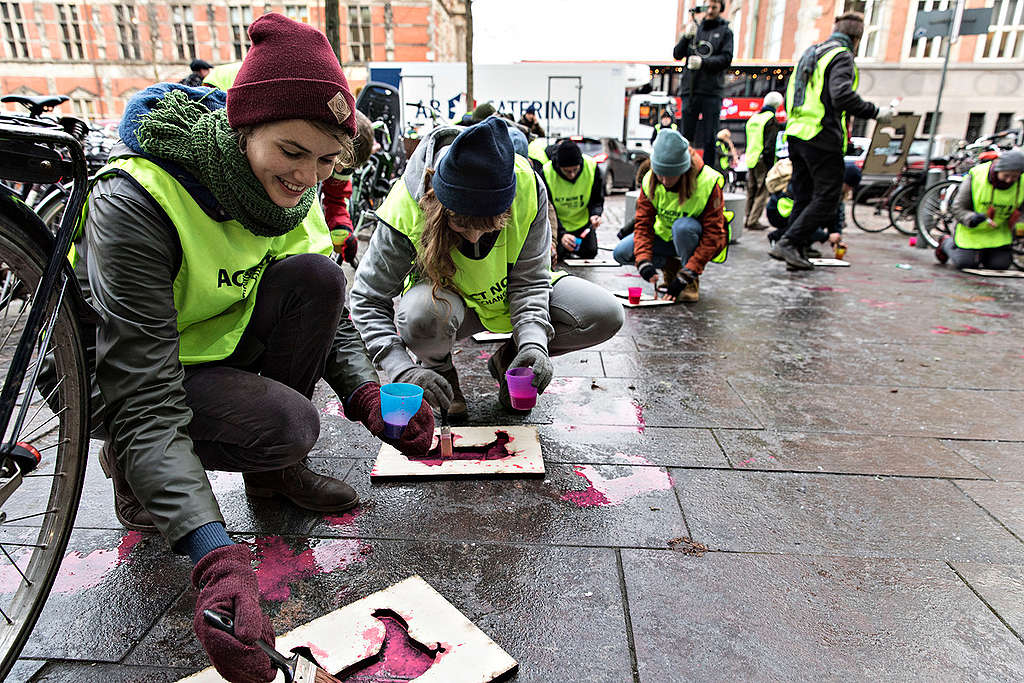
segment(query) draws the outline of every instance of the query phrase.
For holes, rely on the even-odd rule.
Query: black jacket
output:
[[[700,70],[694,71],[684,68],[679,93],[683,98],[690,95],[692,81],[692,94],[722,97],[724,93],[725,72],[731,64],[733,57],[733,34],[726,20],[718,19],[711,20],[706,19],[699,25],[696,35],[693,39],[681,38],[673,50],[673,59],[681,60],[694,53],[702,56],[702,64]]]

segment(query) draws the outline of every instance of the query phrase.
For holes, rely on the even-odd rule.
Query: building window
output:
[[[883,48],[882,29],[884,0],[845,0],[844,12],[857,12],[864,15],[864,32],[859,46],[858,57],[873,59],[882,57],[879,53]]]
[[[349,42],[351,49],[351,58],[353,62],[367,62],[372,59],[371,10],[370,6],[349,6],[348,10],[349,28]]]
[[[966,132],[964,138],[969,142],[976,140],[977,138],[981,136],[985,118],[985,112],[970,112]]]
[[[84,50],[77,6],[72,4],[57,4],[56,8],[60,29],[65,58],[72,60],[84,60]]]
[[[119,33],[121,58],[129,60],[141,60],[141,50],[139,38],[138,19],[134,5],[117,4],[115,8],[115,17]]]
[[[932,111],[926,113],[922,127],[922,135],[932,135],[932,122],[936,112]],[[940,111],[936,125],[936,126],[941,125],[941,118],[942,114]]]
[[[765,58],[769,60],[776,60],[780,59],[783,33],[783,28],[786,6],[786,0],[773,0],[768,19],[768,25],[767,38],[765,50]]]
[[[76,88],[76,92],[71,93],[70,98],[70,102],[72,113],[88,121],[91,121],[97,118],[96,98],[90,94]]]
[[[0,18],[3,22],[5,38],[8,49],[8,55],[12,58],[29,58],[28,43],[19,2],[0,2]]]
[[[232,34],[234,57],[237,60],[242,60],[248,47],[248,37],[247,32],[249,25],[253,22],[252,6],[241,7],[237,6],[233,6],[229,8],[229,18]]]
[[[1010,128],[1012,124],[1013,116],[1013,112],[1002,112],[997,115],[993,132],[997,133]]]
[[[172,5],[172,15],[174,31],[174,36],[178,60],[190,60],[196,56],[194,29],[194,14],[192,5]]]
[[[1024,9],[1024,3],[1014,0],[994,0],[992,18],[989,33],[980,39],[977,57],[981,59],[1004,60],[1021,60],[1024,48],[1024,19],[1021,14]]]
[[[300,22],[309,23],[309,10],[308,5],[299,5],[293,4],[289,5],[285,4],[285,13],[287,17]]]
[[[908,19],[908,32],[912,35],[907,56],[911,58],[918,58],[923,59],[932,58],[937,59],[941,57],[941,45],[944,37],[924,38],[916,38],[912,37],[913,27],[916,22],[916,16]],[[954,9],[956,3],[951,0],[917,0],[917,13],[936,10]]]

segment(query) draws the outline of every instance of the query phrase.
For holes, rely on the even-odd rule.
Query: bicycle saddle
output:
[[[6,95],[0,98],[0,101],[5,103],[12,102],[21,104],[28,108],[32,116],[39,116],[44,110],[55,107],[69,100],[69,96],[61,95],[33,96],[19,95]]]

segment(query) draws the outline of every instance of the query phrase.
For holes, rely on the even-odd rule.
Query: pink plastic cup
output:
[[[532,368],[512,368],[505,373],[512,407],[518,410],[530,410],[536,405],[537,389],[532,383],[534,376]]]
[[[636,305],[640,303],[642,294],[642,288],[638,286],[634,286],[632,287],[628,287],[628,300],[630,304]]]

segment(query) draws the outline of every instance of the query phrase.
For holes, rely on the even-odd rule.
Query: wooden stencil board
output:
[[[565,259],[559,262],[561,264],[570,267],[621,267],[619,263],[613,259],[603,259],[595,258],[593,259]]]
[[[497,333],[486,331],[482,332],[479,332],[472,335],[473,340],[478,343],[487,343],[505,341],[512,337],[512,333]]]
[[[408,636],[430,650],[445,649],[434,656],[433,664],[427,658],[425,672],[410,680],[416,683],[487,683],[515,669],[517,662],[418,575],[412,577],[316,619],[276,638],[275,649],[288,656],[292,647],[308,646],[328,673],[336,674],[377,654],[385,644],[385,625],[373,614],[378,610],[387,610],[401,617],[408,626]],[[179,683],[222,683],[222,679],[212,667],[179,681]]]
[[[505,427],[452,427],[453,446],[458,457],[460,448],[486,445],[495,441],[499,432],[507,433],[510,440],[505,447],[512,455],[493,459],[455,459],[440,461],[439,457],[420,459],[408,458],[390,445],[382,444],[377,460],[371,472],[371,479],[403,477],[441,477],[495,475],[505,476],[544,475],[544,464],[536,428],[531,426],[509,426]],[[437,448],[439,430],[435,430],[432,447]]]
[[[1020,278],[1024,278],[1024,271],[1014,270],[1001,270],[979,269],[975,269],[963,269],[962,272],[975,275],[986,277]]]
[[[832,258],[810,258],[809,260],[814,266],[833,267],[850,267],[850,262],[844,260]]]

